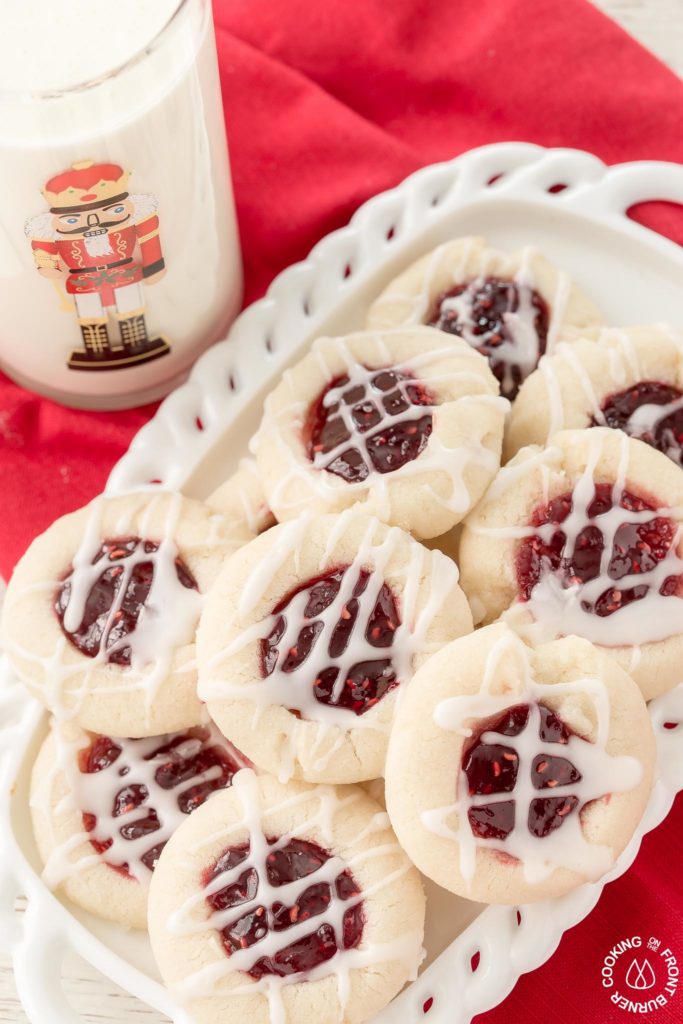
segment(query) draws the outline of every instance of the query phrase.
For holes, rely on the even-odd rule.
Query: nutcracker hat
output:
[[[91,161],[83,161],[49,179],[43,189],[43,194],[53,211],[73,210],[93,208],[127,195],[129,172],[123,170],[121,166],[109,163],[95,163]]]

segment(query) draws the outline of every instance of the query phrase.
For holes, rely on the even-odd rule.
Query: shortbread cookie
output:
[[[275,524],[276,520],[268,505],[266,496],[262,486],[255,460],[251,458],[242,458],[236,472],[206,499],[206,503],[210,508],[231,520],[237,520],[245,524],[253,535],[257,535],[265,531]]]
[[[282,381],[266,399],[264,418],[255,441],[258,465],[269,504],[279,521],[294,518],[303,511],[334,512],[353,506],[423,538],[441,535],[464,517],[480,497],[499,466],[506,402],[498,397],[497,383],[484,360],[460,339],[449,339],[431,328],[419,327],[406,330],[352,334],[344,338],[318,338],[309,354],[283,376]]]
[[[359,1024],[374,1017],[407,982],[415,978],[422,954],[425,904],[420,877],[395,839],[386,814],[358,787],[313,787],[300,783],[282,784],[270,776],[245,771],[236,774],[232,788],[212,798],[210,805],[199,809],[173,836],[162,855],[151,886],[149,924],[153,950],[165,983],[196,1024],[304,1024]]]
[[[439,552],[429,551],[403,531],[351,510],[340,515],[309,517],[274,527],[230,558],[208,598],[198,630],[199,694],[217,725],[258,767],[284,780],[293,777],[312,782],[356,782],[375,778],[383,774],[387,739],[400,689],[430,652],[472,628],[471,613],[458,583],[457,567]]]
[[[73,902],[100,917],[114,920],[128,927],[146,928],[147,900],[151,876],[165,843],[183,820],[215,791],[230,785],[233,775],[248,763],[212,726],[199,726],[183,732],[142,739],[121,739],[85,732],[74,724],[54,721],[33,768],[31,788],[31,807],[35,838],[44,867],[45,883],[64,892]]]
[[[680,534],[683,517],[683,473],[667,456],[617,430],[599,428],[561,432],[553,436],[547,449],[530,446],[521,450],[499,475],[463,529],[459,549],[462,585],[470,600],[476,622],[491,622],[503,613],[508,623],[535,644],[572,633],[605,648],[636,681],[647,700],[679,683],[683,658],[683,563]]]
[[[553,355],[544,357],[538,368],[525,382],[514,405],[506,428],[505,441],[506,459],[512,457],[522,446],[534,443],[545,444],[550,436],[561,429],[605,426],[623,430],[667,455],[679,466],[683,465],[683,332],[661,325],[647,327],[605,328],[582,332],[578,338],[571,333],[556,346]]]
[[[428,661],[415,676],[398,711],[387,758],[386,789],[388,812],[402,846],[422,873],[456,894],[485,903],[522,903],[553,898],[607,873],[631,838],[645,808],[652,784],[655,755],[654,736],[644,700],[631,678],[598,648],[577,637],[562,638],[532,650],[505,624],[496,624],[453,642]]]
[[[244,525],[222,519],[202,504],[176,494],[155,492],[97,499],[84,508],[59,519],[30,545],[14,572],[7,591],[2,620],[2,644],[19,675],[34,695],[59,717],[75,718],[85,729],[120,736],[147,736],[189,727],[201,722],[201,705],[196,695],[195,631],[203,601],[227,556],[253,536]]]
[[[413,264],[390,283],[371,307],[367,319],[367,328],[380,330],[414,324],[429,324],[452,335],[459,336],[487,357],[506,397],[513,399],[521,383],[535,368],[544,352],[551,352],[561,332],[569,326],[581,327],[602,323],[603,318],[591,301],[572,283],[567,274],[556,269],[535,248],[527,247],[517,252],[503,253],[488,247],[483,238],[465,237],[443,244]]]

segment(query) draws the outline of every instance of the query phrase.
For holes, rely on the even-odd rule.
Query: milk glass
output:
[[[162,396],[183,378],[202,350],[222,336],[239,307],[243,287],[210,0],[29,0],[24,4],[0,0],[0,219],[0,367],[20,384],[65,404],[96,409],[128,407]]]

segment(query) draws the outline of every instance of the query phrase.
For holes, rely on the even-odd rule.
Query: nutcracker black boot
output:
[[[121,339],[123,346],[130,354],[145,351],[149,341],[144,314],[140,314],[120,319],[119,324],[121,335]]]
[[[149,339],[144,314],[139,313],[126,317],[118,317],[122,344],[125,355],[125,361],[131,363],[141,363],[157,358],[167,353],[170,349],[164,338]]]
[[[108,334],[106,321],[85,323],[80,321],[80,326],[84,345],[84,349],[72,352],[68,365],[73,369],[96,370],[106,368],[106,364],[111,360],[113,354]]]
[[[97,371],[112,370],[140,364],[161,357],[171,350],[164,337],[150,339],[147,334],[144,315],[138,314],[119,319],[121,340],[117,342],[110,341],[106,321],[91,323],[80,323],[85,348],[72,353],[67,366],[75,370]]]

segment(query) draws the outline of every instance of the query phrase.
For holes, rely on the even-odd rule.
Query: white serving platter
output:
[[[436,244],[461,234],[480,234],[504,249],[532,243],[570,274],[597,303],[610,323],[680,322],[683,249],[632,221],[626,213],[637,202],[662,199],[683,204],[683,167],[646,161],[608,168],[592,155],[574,150],[547,150],[528,144],[500,144],[474,150],[454,160],[420,170],[395,189],[373,198],[358,211],[350,225],[319,242],[306,261],[289,268],[273,282],[266,297],[248,308],[235,322],[227,340],[213,347],[199,360],[188,381],[168,397],[112,472],[106,491],[111,494],[147,487],[177,488],[192,496],[205,497],[233,471],[259,421],[263,396],[318,334],[341,333],[361,326],[369,303],[399,270]],[[69,1004],[59,970],[66,950],[73,950],[116,984],[179,1024],[189,1024],[160,982],[146,937],[98,920],[50,893],[42,882],[28,814],[28,783],[32,761],[48,725],[46,716],[3,666],[0,693],[0,945],[11,948],[19,997],[32,1024],[82,1024],[83,1019]],[[649,705],[658,743],[660,773],[640,829],[608,878],[556,900],[522,907],[483,907],[431,888],[426,944],[428,955],[419,978],[375,1019],[375,1024],[464,1024],[504,999],[521,974],[534,969],[551,956],[564,931],[588,915],[606,882],[621,875],[635,858],[643,835],[662,821],[683,781],[683,713],[683,685]],[[25,913],[15,910],[19,897],[26,898]]]

